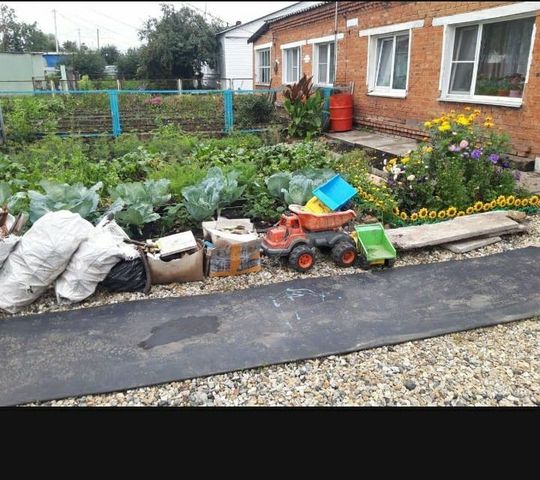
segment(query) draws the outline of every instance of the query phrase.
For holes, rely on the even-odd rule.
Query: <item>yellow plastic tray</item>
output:
[[[318,198],[314,196],[308,201],[303,210],[306,211],[313,213],[329,213],[332,211],[322,203]]]

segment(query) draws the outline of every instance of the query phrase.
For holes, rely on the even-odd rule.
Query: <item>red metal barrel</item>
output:
[[[331,95],[329,100],[330,120],[330,131],[336,132],[340,132],[352,130],[353,112],[353,95],[346,93],[337,94]]]

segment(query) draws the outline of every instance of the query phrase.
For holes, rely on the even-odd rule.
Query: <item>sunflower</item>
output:
[[[506,198],[506,202],[508,206],[512,206],[513,205],[515,201],[515,197],[512,195],[511,195]]]
[[[498,202],[500,202],[507,199],[506,198],[504,195],[500,195],[496,200]]]
[[[406,212],[401,212],[400,214],[400,218],[405,221],[406,220],[408,219],[408,216]]]
[[[446,216],[446,211],[442,210],[438,212],[437,217],[440,219],[444,219]]]
[[[457,214],[457,217],[461,217],[466,215],[467,214],[463,211],[459,211]]]
[[[437,212],[432,210],[433,211],[430,211],[428,216],[429,216],[430,219],[435,219],[437,216]]]
[[[497,205],[502,208],[504,208],[507,204],[506,199],[502,198],[504,199],[497,201]]]
[[[529,200],[525,198],[521,200],[521,206],[524,207],[528,206],[529,202]]]
[[[539,197],[536,195],[534,195],[529,198],[529,204],[534,206],[538,205],[539,201]]]
[[[421,219],[425,219],[427,217],[428,213],[428,212],[427,208],[422,208],[418,213],[419,218]]]
[[[479,201],[474,204],[474,209],[477,213],[478,212],[482,211],[484,205],[483,204],[481,201]]]
[[[515,199],[514,204],[515,207],[520,207],[522,203],[520,199]]]
[[[485,212],[490,211],[492,207],[491,208],[491,203],[489,202],[487,202],[483,204],[482,210]]]
[[[497,206],[497,202],[496,200],[492,200],[490,203],[490,205],[492,209],[496,207]]]
[[[457,209],[454,207],[449,207],[446,212],[447,216],[451,218],[457,215]]]
[[[416,221],[418,218],[418,213],[414,212],[415,213],[412,213],[410,218],[412,221]]]
[[[399,208],[396,206],[394,206],[392,211],[394,215],[398,216],[400,212]]]
[[[466,214],[469,215],[474,213],[475,212],[475,208],[471,206],[466,209]]]

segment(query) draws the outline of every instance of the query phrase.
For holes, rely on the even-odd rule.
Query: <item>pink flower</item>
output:
[[[466,140],[462,140],[459,145],[460,148],[463,149],[468,147],[469,146],[469,142]]]

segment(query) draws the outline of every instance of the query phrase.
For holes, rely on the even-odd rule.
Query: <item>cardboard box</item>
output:
[[[152,284],[166,284],[176,282],[185,282],[200,281],[204,280],[204,249],[201,242],[197,241],[198,250],[193,253],[185,253],[182,258],[172,260],[167,262],[160,260],[158,256],[149,254],[147,256],[150,272]]]
[[[260,239],[242,243],[231,243],[226,240],[218,239],[212,248],[206,248],[206,266],[205,271],[209,277],[214,277],[233,276],[251,273],[255,273],[261,271],[260,254]]]

